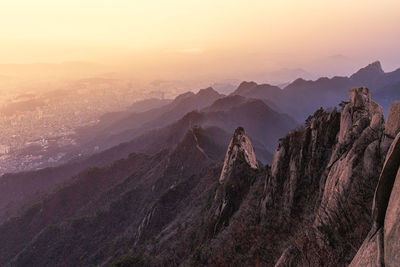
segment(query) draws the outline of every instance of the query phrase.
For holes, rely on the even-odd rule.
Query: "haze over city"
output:
[[[26,267],[83,266],[133,267],[224,266],[329,267],[400,266],[400,0],[101,0],[0,0],[0,266]]]

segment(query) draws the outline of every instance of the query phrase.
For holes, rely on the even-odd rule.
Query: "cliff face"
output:
[[[400,103],[393,103],[386,123],[380,106],[373,102],[367,87],[351,88],[349,95],[350,101],[343,104],[341,110],[318,110],[306,120],[305,124],[280,139],[271,167],[259,164],[252,143],[242,127],[237,127],[226,151],[227,140],[224,131],[214,127],[208,128],[192,127],[183,134],[154,135],[155,142],[165,142],[173,138],[177,144],[168,150],[164,149],[153,155],[133,154],[125,160],[117,161],[113,165],[84,172],[77,176],[72,184],[64,186],[22,215],[0,226],[0,235],[4,240],[1,245],[0,265],[21,266],[31,265],[40,266],[70,265],[77,266],[100,265],[105,266],[114,262],[116,266],[125,266],[134,263],[151,266],[347,266],[352,260],[352,266],[384,265],[393,266],[400,261],[399,254],[400,148]],[[191,113],[191,122],[196,113]]]
[[[350,266],[397,266],[400,261],[400,209],[400,132],[393,142],[390,148],[384,164],[384,166],[379,178],[379,183],[375,193],[373,205],[373,222],[372,227],[367,237],[351,263]]]
[[[250,139],[246,135],[244,130],[242,127],[238,127],[235,131],[234,135],[230,142],[225,158],[223,168],[219,180],[220,184],[224,184],[232,173],[233,169],[233,165],[239,160],[241,160],[248,164],[251,168],[256,169],[258,165],[255,153],[252,145]]]
[[[350,100],[336,116],[340,116],[340,122],[336,119],[335,124],[328,121],[334,114],[325,115],[328,119],[314,117],[309,128],[288,135],[281,144],[275,155],[271,171],[271,175],[266,182],[265,216],[268,216],[269,204],[280,205],[283,212],[279,214],[287,217],[286,221],[292,222],[296,215],[301,219],[294,222],[294,227],[297,238],[282,254],[276,265],[280,266],[295,265],[328,265],[332,266],[349,264],[357,249],[366,235],[370,224],[370,207],[380,171],[387,148],[387,143],[391,143],[390,135],[384,134],[385,125],[381,107],[371,100],[369,89],[362,87],[350,89]],[[320,149],[326,149],[325,153],[304,153],[313,150],[303,148],[306,143],[315,144]],[[300,207],[308,207],[309,211],[296,211],[296,204]],[[318,122],[324,126],[313,132],[312,128]],[[323,135],[326,141],[318,140],[318,135]],[[293,148],[293,144],[301,144],[297,150]],[[305,199],[301,200],[302,193],[306,195]],[[306,142],[307,131],[310,138]],[[336,124],[335,130],[329,128]],[[311,226],[304,224],[307,220]],[[320,165],[311,162],[316,160]],[[299,227],[306,230],[298,231]],[[274,194],[282,197],[273,197]],[[301,188],[296,194],[297,188]],[[296,134],[298,139],[294,140]]]
[[[339,130],[340,120],[340,113],[336,109],[329,113],[321,109],[308,118],[305,126],[289,133],[286,137],[281,139],[278,149],[275,153],[271,169],[271,175],[267,177],[264,190],[266,195],[263,201],[263,216],[268,217],[271,209],[278,209],[281,222],[287,221],[289,218],[304,217],[304,213],[312,212],[313,207],[307,205],[309,201],[315,202],[318,197],[320,180],[325,174],[325,170],[332,152],[334,146],[336,142],[336,136]],[[311,207],[309,211],[306,211],[307,207]]]
[[[384,126],[384,121],[381,107],[371,101],[368,88],[361,87],[350,89],[350,102],[346,105],[341,113],[341,120],[338,141],[327,168],[328,174],[324,188],[320,207],[316,219],[315,224],[317,228],[321,226],[330,227],[330,220],[339,220],[344,218],[340,214],[347,211],[348,213],[358,207],[357,204],[370,196],[366,195],[358,195],[362,192],[375,188],[382,160],[380,153],[380,144],[382,137]],[[355,218],[357,218],[355,212],[351,212]]]
[[[227,226],[233,213],[239,209],[241,203],[248,191],[255,177],[255,171],[258,167],[258,165],[253,147],[250,140],[242,127],[238,127],[235,131],[228,148],[219,180],[220,185],[216,193],[214,203],[215,207],[215,222],[213,234],[217,233],[223,226]]]

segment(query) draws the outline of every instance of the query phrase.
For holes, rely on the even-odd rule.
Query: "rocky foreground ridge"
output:
[[[301,265],[323,266],[339,264],[344,265],[349,264],[366,234],[371,221],[371,205],[374,192],[386,153],[393,138],[388,132],[398,131],[400,116],[391,113],[385,125],[381,107],[371,100],[369,89],[362,87],[350,89],[350,102],[345,105],[340,113],[340,122],[338,117],[335,122],[327,125],[337,125],[336,131],[325,127],[321,130],[315,130],[317,124],[326,121],[312,119],[308,128],[311,144],[308,148],[300,147],[296,153],[292,153],[283,174],[284,179],[276,179],[275,183],[283,183],[283,188],[288,188],[280,193],[287,199],[281,203],[293,203],[296,196],[296,191],[301,186],[305,187],[314,186],[314,190],[307,194],[307,197],[314,196],[314,202],[302,203],[299,209],[306,207],[311,208],[309,220],[312,226],[298,234],[299,238],[285,250],[278,261],[276,266]],[[289,145],[278,149],[274,160],[274,164],[282,164],[285,160],[284,153],[280,150],[291,149]],[[314,160],[318,158],[322,168],[317,168],[315,164],[309,165],[308,159]],[[325,114],[328,121],[339,114],[335,110],[329,114]],[[282,171],[282,166],[275,168],[273,163],[272,169],[276,171],[275,177]],[[285,204],[282,209],[291,211],[296,207]],[[323,153],[314,152],[316,147],[322,149]],[[302,189],[298,193],[299,198],[306,192]],[[310,169],[314,173],[307,173]],[[315,176],[315,180],[308,179]],[[399,103],[394,103],[394,108]]]
[[[373,215],[372,213],[373,223],[371,229],[363,244],[357,253],[350,266],[397,266],[400,261],[400,171],[400,132],[393,142],[390,148],[385,161],[384,166],[379,178],[378,188],[376,188],[373,206]]]
[[[227,150],[219,145],[222,134],[217,128],[194,127],[188,130],[180,142],[172,149],[163,149],[154,155],[132,154],[128,159],[116,162],[110,167],[98,168],[81,173],[72,183],[52,194],[20,216],[0,225],[0,237],[5,238],[0,251],[0,265],[11,266],[232,266],[367,266],[395,266],[399,261],[399,235],[400,179],[399,174],[400,152],[400,102],[393,102],[386,122],[380,106],[373,101],[367,88],[357,87],[349,91],[349,102],[343,102],[340,109],[318,110],[306,120],[305,124],[281,138],[271,166],[264,166],[258,162],[251,142],[242,126],[236,129]],[[98,189],[94,191],[90,183],[96,184]],[[115,173],[120,168],[127,170]],[[133,169],[126,166],[138,166]]]

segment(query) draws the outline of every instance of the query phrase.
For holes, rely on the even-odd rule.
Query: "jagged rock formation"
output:
[[[173,147],[181,140],[188,129],[195,125],[206,127],[217,127],[226,132],[218,140],[219,144],[225,147],[229,143],[231,134],[239,124],[246,127],[247,133],[252,139],[255,150],[260,161],[265,163],[272,161],[272,153],[276,146],[276,140],[296,125],[293,119],[286,115],[277,113],[260,100],[250,100],[243,97],[237,96],[233,97],[219,98],[206,110],[189,112],[179,120],[165,127],[149,131],[134,138],[135,135],[127,133],[130,141],[93,155],[88,157],[80,158],[58,167],[39,170],[38,171],[7,175],[0,177],[0,223],[10,216],[14,216],[21,212],[49,192],[86,168],[91,167],[103,167],[134,152],[139,153],[153,154],[158,152],[162,149],[167,149]],[[177,116],[190,108],[190,103],[198,101],[200,97],[204,100],[199,108],[209,102],[204,101],[208,95],[218,97],[211,89],[205,89],[195,95],[191,93],[177,97],[175,110]],[[107,129],[98,131],[110,133]],[[151,111],[145,113],[150,116]],[[184,103],[185,108],[181,107]],[[159,113],[153,110],[155,114]]]
[[[379,178],[379,183],[375,193],[373,205],[373,222],[371,230],[357,254],[350,265],[351,266],[397,266],[400,261],[400,215],[400,136],[400,132],[393,142],[390,148],[382,171]]]
[[[271,252],[275,260],[270,265],[285,266],[300,266],[303,261],[300,256],[313,249],[317,255],[324,253],[311,239],[315,238],[315,233],[311,227],[313,223],[320,199],[320,189],[324,184],[327,174],[326,170],[335,146],[340,127],[340,112],[335,109],[330,112],[320,109],[307,119],[305,126],[289,133],[286,137],[281,139],[279,146],[275,154],[270,175],[267,175],[264,190],[265,197],[262,202],[262,214],[267,228],[278,230],[280,240],[276,240],[278,249]],[[313,263],[316,265],[321,264],[316,258]]]
[[[246,135],[243,127],[238,127],[235,131],[234,135],[229,145],[225,158],[223,167],[219,181],[223,185],[231,174],[233,165],[237,162],[235,161],[243,158],[245,161],[251,168],[256,169],[258,165],[255,153],[252,145],[250,139]]]
[[[214,228],[214,234],[220,230],[220,228],[227,225],[231,216],[239,207],[241,202],[246,194],[247,194],[251,184],[254,180],[254,172],[258,167],[256,156],[250,140],[245,133],[243,127],[238,127],[235,131],[228,148],[219,180],[220,187],[217,190],[215,198],[215,203],[217,207],[215,212],[216,216],[216,222]]]
[[[252,114],[260,114],[259,110],[266,110],[265,122],[273,114],[274,122],[285,118],[269,111],[261,100],[249,101],[237,96],[219,100],[208,112],[191,112],[174,124],[141,137],[126,146],[118,146],[117,150],[142,147],[144,154],[134,154],[109,166],[87,170],[28,210],[20,216],[0,225],[1,248],[0,253],[0,265],[11,266],[80,266],[101,265],[128,266],[133,263],[150,266],[346,266],[353,260],[354,267],[377,263],[376,259],[389,266],[398,260],[399,240],[399,159],[400,133],[396,138],[388,153],[375,195],[374,207],[371,209],[379,174],[388,150],[399,129],[399,103],[393,104],[388,119],[384,124],[382,109],[372,101],[368,88],[358,87],[350,90],[350,102],[342,103],[343,109],[318,110],[306,120],[305,125],[291,131],[280,140],[271,167],[260,164],[257,160],[252,143],[243,128],[236,129],[227,150],[229,138],[224,131],[216,127],[193,127],[193,125],[206,125],[204,121],[222,124],[227,117],[238,126],[236,119],[252,107]],[[247,133],[258,127],[258,123],[249,123],[245,125]],[[364,240],[364,245],[354,257]],[[373,220],[373,228],[367,238]]]
[[[325,265],[334,266],[348,264],[354,255],[356,249],[361,243],[366,234],[368,228],[370,215],[369,204],[372,200],[374,189],[377,183],[377,179],[383,160],[382,154],[386,153],[381,147],[381,140],[383,139],[384,121],[381,107],[372,101],[368,89],[364,87],[350,89],[350,102],[346,104],[340,114],[340,128],[337,134],[337,140],[329,145],[322,143],[322,147],[331,147],[330,153],[325,155],[322,169],[314,169],[316,176],[312,184],[319,184],[319,193],[316,195],[316,189],[305,194],[309,197],[314,195],[314,202],[302,202],[301,206],[315,207],[315,211],[310,212],[309,220],[314,221],[309,228],[302,233],[298,233],[299,238],[285,250],[276,265],[281,266],[293,265],[302,266],[309,264],[313,266]],[[301,180],[294,175],[299,172],[299,168],[294,164],[288,163],[288,170],[284,171],[284,177],[287,179],[283,187],[282,196],[293,196],[291,188],[302,184],[309,174],[300,176]],[[283,154],[279,149],[274,160],[276,166],[285,161]],[[281,168],[276,168],[273,163],[271,180],[276,179]],[[283,206],[286,211],[292,209],[290,198],[286,197]],[[266,186],[267,192],[273,190],[279,182],[275,182]],[[322,130],[319,134],[330,133],[335,136],[334,132]],[[271,202],[267,193],[266,203]],[[294,214],[289,214],[291,220]],[[287,173],[292,173],[288,178]],[[268,217],[268,205],[266,213]],[[305,165],[302,162],[299,166]]]
[[[305,127],[299,129],[291,132],[284,138],[283,137],[275,154],[271,169],[271,174],[267,179],[264,189],[266,196],[263,202],[264,209],[263,213],[265,217],[269,217],[269,211],[274,208],[280,210],[279,215],[281,223],[292,216],[300,216],[307,205],[302,201],[307,201],[312,199],[312,192],[318,195],[320,179],[323,175],[336,141],[336,137],[339,130],[340,120],[340,113],[336,109],[331,112],[326,112],[321,109],[311,115],[307,121]]]
[[[350,102],[346,105],[341,113],[341,119],[340,130],[338,138],[338,143],[328,165],[329,174],[328,174],[321,202],[321,206],[317,216],[316,223],[317,227],[327,222],[334,213],[340,213],[343,205],[348,204],[350,197],[353,201],[356,195],[366,186],[375,185],[377,170],[376,165],[380,152],[380,141],[382,137],[384,122],[382,108],[371,100],[369,90],[363,86],[359,88],[354,88],[350,90]]]
[[[370,87],[372,85],[376,85],[376,83],[379,79],[385,75],[380,62],[376,61],[372,63],[361,69],[349,77],[351,79],[361,84],[363,84],[368,83]]]

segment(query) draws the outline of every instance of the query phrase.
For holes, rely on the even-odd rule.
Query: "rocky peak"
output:
[[[199,96],[216,97],[222,96],[219,93],[211,87],[207,87],[209,88],[201,89],[200,89],[198,93],[195,95]]]
[[[364,87],[358,87],[350,89],[349,93],[351,106],[355,108],[361,108],[368,109],[371,99],[370,93],[368,88]]]
[[[337,250],[338,245],[345,247],[360,246],[369,229],[369,223],[370,209],[380,169],[383,163],[382,155],[386,153],[381,147],[381,143],[384,127],[382,108],[371,100],[370,91],[365,87],[350,88],[349,95],[349,101],[340,113],[327,116],[321,111],[317,111],[315,115],[307,120],[305,127],[300,131],[295,131],[282,140],[274,158],[274,162],[271,168],[271,177],[267,177],[265,189],[266,195],[264,201],[266,220],[270,219],[272,207],[279,210],[277,218],[283,217],[277,221],[283,225],[287,219],[296,216],[295,224],[299,224],[301,216],[305,217],[304,231],[301,226],[294,230],[304,232],[305,239],[299,238],[286,250],[282,254],[276,266],[298,266],[302,262],[308,262],[312,266],[323,266],[332,264],[334,258],[339,264],[333,265],[340,266],[349,264],[354,254],[350,249]],[[316,247],[331,256],[322,256],[314,252]],[[301,211],[305,207],[317,207],[307,211]],[[313,220],[314,224],[309,224],[306,220]],[[329,258],[327,263],[322,262]]]
[[[373,189],[376,186],[380,168],[383,161],[380,147],[383,134],[384,122],[382,108],[377,104],[371,100],[370,93],[368,89],[364,87],[351,88],[349,93],[350,101],[343,109],[341,113],[340,129],[338,139],[338,144],[336,145],[327,168],[327,175],[325,185],[323,186],[321,202],[314,225],[320,238],[331,242],[336,242],[331,238],[329,233],[324,229],[332,229],[339,225],[348,225],[348,229],[341,233],[342,236],[346,236],[346,240],[354,240],[361,241],[367,227],[366,221],[369,215],[369,211],[368,207],[373,197]],[[359,211],[360,203],[367,207],[367,213],[363,213]],[[358,231],[354,231],[357,226]]]
[[[235,131],[228,148],[219,180],[219,185],[214,198],[213,208],[211,210],[213,214],[210,227],[214,230],[210,233],[212,236],[219,232],[221,228],[227,226],[231,218],[241,205],[243,200],[247,195],[252,184],[256,176],[256,170],[258,166],[254,150],[250,140],[245,133],[243,127],[238,127]]]
[[[376,61],[370,64],[366,67],[363,69],[369,69],[374,70],[381,73],[385,73],[384,72],[381,65],[380,61]]]
[[[238,87],[232,94],[233,95],[244,95],[250,91],[252,89],[258,86],[258,84],[257,83],[253,81],[247,82],[248,81],[243,81]]]
[[[355,81],[364,83],[370,81],[372,81],[384,75],[384,72],[379,61],[376,61],[372,63],[363,68],[362,68],[351,76],[350,78]]]
[[[307,197],[313,194],[318,194],[320,181],[322,180],[333,149],[336,143],[336,138],[339,131],[340,123],[340,113],[335,108],[331,113],[321,109],[308,118],[304,127],[300,127],[290,132],[283,138],[281,138],[277,149],[274,155],[270,176],[266,180],[264,191],[265,195],[263,202],[263,214],[265,218],[269,217],[272,207],[276,206],[279,211],[279,217],[274,220],[284,221],[284,217],[288,218],[294,213],[298,216],[302,206],[313,205],[308,203],[312,198]]]
[[[254,169],[258,168],[258,165],[256,157],[251,141],[245,133],[244,127],[238,127],[235,131],[228,148],[225,158],[224,163],[221,174],[219,180],[220,184],[223,184],[232,171],[232,168],[236,160],[243,159],[250,167]]]
[[[359,136],[364,129],[369,126],[374,130],[379,130],[383,125],[384,120],[383,115],[382,108],[376,103],[372,101],[369,89],[365,87],[357,87],[350,89],[349,94],[350,101],[343,109],[341,116],[341,122],[340,131],[338,139],[341,144],[349,143],[355,136]]]

